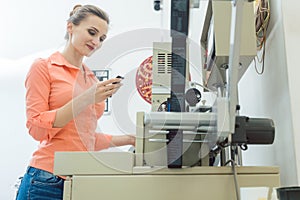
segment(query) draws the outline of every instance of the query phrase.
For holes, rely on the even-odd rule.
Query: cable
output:
[[[264,43],[266,39],[266,31],[268,27],[270,16],[270,9],[269,0],[259,0],[256,15],[256,28],[257,42],[257,46],[258,50],[262,49]]]
[[[256,56],[254,59],[255,69],[257,73],[257,74],[262,75],[264,73],[265,65],[265,43],[267,42],[264,42],[263,49],[263,53],[261,61],[259,59],[257,55]],[[257,64],[257,62],[262,63],[262,66],[261,71],[258,71]],[[258,58],[258,62],[257,60]]]
[[[226,162],[225,161],[225,166],[229,164],[230,163],[231,163],[233,175],[234,177],[235,188],[236,194],[236,199],[238,200],[242,199],[240,197],[240,192],[238,183],[237,178],[237,174],[235,166],[236,167],[235,161],[231,159],[229,160]]]
[[[258,74],[261,75],[263,74],[265,67],[265,53],[266,39],[266,35],[269,22],[270,18],[270,9],[269,0],[257,0],[258,8],[257,7],[256,22],[256,29],[257,45],[257,49],[259,52],[262,48],[263,50],[262,56],[260,59],[257,54],[255,58],[254,60],[255,68],[255,69]],[[257,67],[257,66],[257,62],[260,63],[262,63],[262,68],[260,72]]]

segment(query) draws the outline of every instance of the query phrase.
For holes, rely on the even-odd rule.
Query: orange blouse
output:
[[[38,149],[33,154],[30,164],[30,166],[45,170],[53,173],[54,155],[55,151],[97,151],[103,149],[108,148],[110,144],[112,136],[95,132],[97,125],[97,120],[103,115],[105,103],[103,102],[96,104],[90,105],[66,125],[62,128],[53,128],[53,123],[55,119],[57,109],[64,105],[72,99],[80,94],[98,81],[92,72],[84,64],[85,75],[81,72],[79,68],[72,65],[58,52],[56,52],[46,59],[37,59],[32,65],[30,70],[27,75],[25,83],[26,89],[26,109],[27,121],[26,125],[31,136],[36,140],[40,142]]]

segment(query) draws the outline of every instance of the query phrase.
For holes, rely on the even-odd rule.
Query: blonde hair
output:
[[[67,22],[71,22],[75,25],[79,25],[82,20],[86,19],[87,16],[92,15],[98,16],[100,18],[107,22],[108,25],[109,23],[109,17],[106,12],[96,6],[92,5],[75,5],[70,13],[70,16]],[[64,38],[68,40],[69,38],[69,36],[67,32]]]

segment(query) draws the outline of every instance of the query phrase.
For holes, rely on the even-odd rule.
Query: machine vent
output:
[[[170,74],[171,72],[172,56],[172,54],[170,53],[158,53],[157,61],[158,63],[158,74]]]
[[[172,71],[171,67],[172,69],[172,55],[173,54],[169,53],[167,55],[167,73],[170,74],[171,74],[171,69]]]

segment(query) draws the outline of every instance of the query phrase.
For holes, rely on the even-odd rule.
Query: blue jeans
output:
[[[17,195],[16,200],[62,200],[63,198],[63,191],[64,179],[61,178],[52,174],[52,173],[39,169],[32,167],[28,167],[27,171],[22,179]]]

